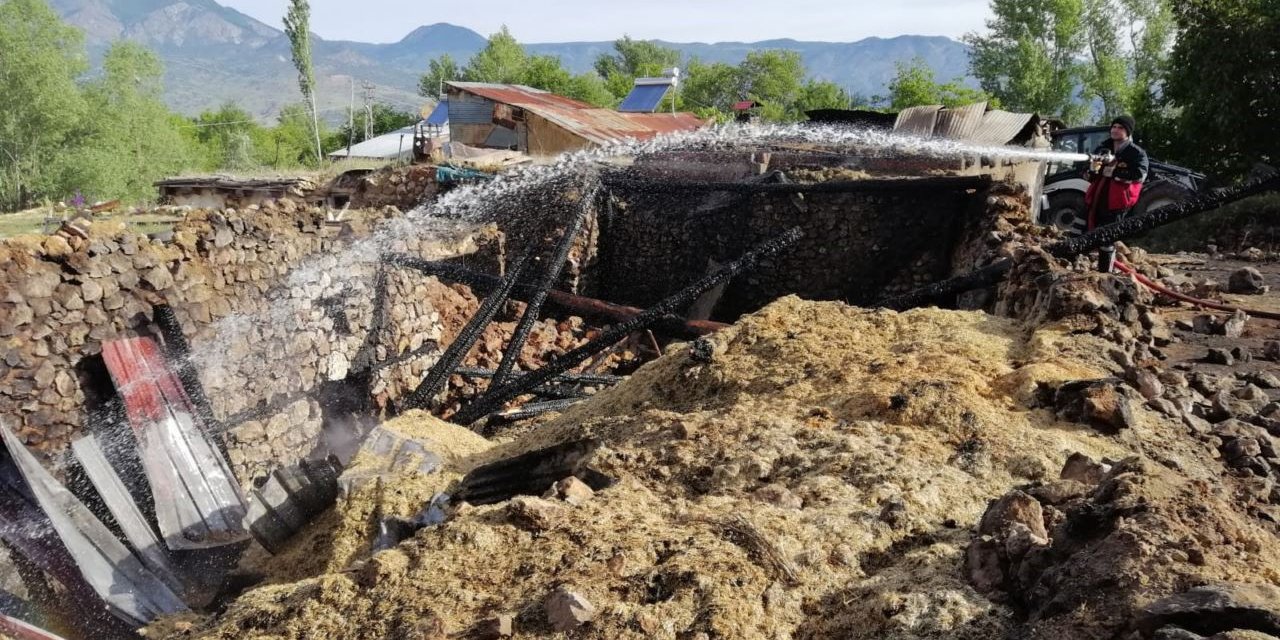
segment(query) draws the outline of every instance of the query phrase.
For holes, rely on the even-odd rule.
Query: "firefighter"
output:
[[[1148,173],[1149,163],[1147,153],[1132,140],[1136,121],[1128,115],[1121,115],[1111,121],[1110,138],[1102,143],[1093,153],[1085,177],[1090,184],[1085,196],[1085,215],[1076,217],[1072,227],[1076,234],[1081,234],[1122,220],[1136,203]],[[1109,273],[1114,262],[1115,247],[1111,245],[1100,249],[1098,269]]]

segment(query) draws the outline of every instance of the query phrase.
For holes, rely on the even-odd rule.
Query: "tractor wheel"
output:
[[[1074,190],[1063,190],[1048,195],[1048,208],[1041,213],[1041,224],[1056,226],[1060,231],[1070,231],[1077,215],[1085,215],[1085,207],[1084,194]]]
[[[1131,210],[1129,216],[1138,216],[1165,206],[1178,203],[1191,196],[1191,192],[1180,186],[1168,181],[1159,181],[1145,187],[1140,195],[1139,200]]]

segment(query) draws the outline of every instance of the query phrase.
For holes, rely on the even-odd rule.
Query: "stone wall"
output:
[[[385,167],[366,176],[361,180],[352,197],[351,202],[353,208],[378,208],[386,206],[394,206],[401,210],[407,211],[425,202],[433,200],[437,192],[437,184],[435,178],[436,167],[432,165],[412,165],[405,167]]]
[[[733,280],[716,306],[716,317],[729,318],[757,309],[778,296],[793,293],[812,299],[844,299],[856,304],[870,303],[886,294],[905,291],[946,277],[952,270],[952,253],[966,231],[967,221],[980,214],[986,193],[961,189],[917,187],[904,180],[900,190],[865,192],[749,195],[681,193],[673,196],[659,191],[615,192],[613,202],[601,220],[598,292],[606,292],[611,301],[645,307],[790,227],[799,226],[806,236],[792,249],[762,264],[758,270]]]
[[[457,306],[459,293],[420,275],[391,270],[380,280],[377,262],[344,260],[347,248],[363,241],[385,223],[382,212],[354,212],[343,225],[325,224],[324,211],[298,209],[288,201],[243,211],[193,212],[175,228],[169,243],[98,224],[86,238],[61,236],[15,238],[0,243],[0,414],[29,446],[55,458],[86,426],[88,412],[110,389],[99,354],[103,340],[154,333],[151,303],[163,299],[175,309],[191,347],[194,364],[219,421],[227,425],[229,452],[241,479],[261,473],[275,461],[286,461],[307,454],[315,445],[327,407],[320,406],[325,385],[355,377],[369,409],[376,413],[413,386],[438,354],[443,322],[433,300]],[[401,239],[395,243],[400,251],[435,259],[474,250],[468,230],[436,230],[431,240]],[[386,362],[418,349],[423,351],[394,365]],[[375,291],[385,292],[375,309]]]

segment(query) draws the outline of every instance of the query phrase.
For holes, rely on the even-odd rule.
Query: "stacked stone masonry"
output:
[[[359,362],[368,371],[366,392],[373,411],[383,409],[412,387],[439,354],[431,345],[440,340],[442,323],[432,301],[459,295],[433,279],[391,269],[386,275],[380,322],[375,322],[374,294],[378,260],[340,260],[345,248],[367,240],[394,210],[357,212],[341,225],[325,224],[326,212],[282,202],[244,211],[192,211],[165,243],[115,227],[96,226],[86,238],[61,235],[13,238],[0,243],[0,414],[28,445],[55,460],[86,427],[87,409],[101,399],[105,373],[100,356],[103,341],[138,335],[154,335],[151,301],[164,300],[176,310],[191,348],[195,366],[218,421],[227,425],[229,454],[239,477],[246,479],[311,451],[321,430],[322,410],[315,394],[322,385],[349,377]],[[398,239],[397,248],[432,260],[474,249],[465,231],[432,234],[432,240]],[[421,348],[419,355],[385,367],[376,364]]]

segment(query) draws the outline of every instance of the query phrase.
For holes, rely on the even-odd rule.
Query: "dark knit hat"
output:
[[[1131,138],[1136,127],[1136,122],[1131,116],[1125,115],[1120,115],[1113,119],[1111,123],[1112,125],[1119,124],[1125,128]]]

